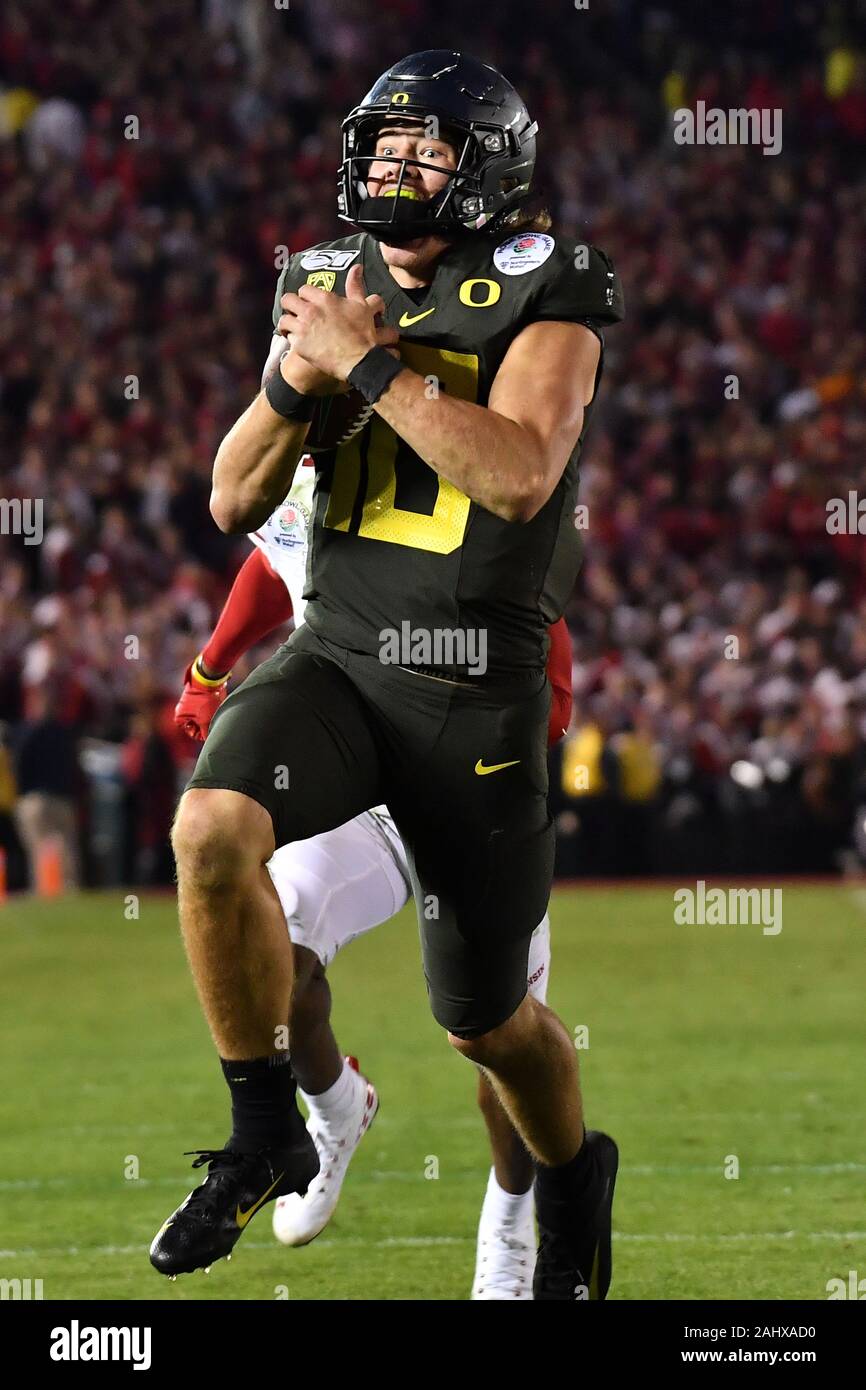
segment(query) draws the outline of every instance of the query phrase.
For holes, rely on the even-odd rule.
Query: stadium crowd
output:
[[[627,323],[608,332],[605,381],[582,466],[586,561],[567,615],[574,642],[575,718],[552,775],[562,873],[835,870],[857,856],[866,797],[866,561],[862,535],[828,530],[827,502],[857,492],[866,433],[866,49],[854,25],[863,5],[770,1],[759,7],[684,7],[655,0],[571,9],[553,0],[474,9],[452,0],[294,0],[288,9],[230,0],[119,0],[107,9],[90,0],[9,2],[0,21],[0,497],[45,500],[42,543],[0,535],[0,713],[8,744],[0,765],[0,829],[9,844],[16,797],[52,797],[88,820],[88,796],[69,759],[33,758],[34,747],[119,745],[127,832],[123,876],[164,881],[171,871],[163,845],[174,796],[196,751],[170,722],[185,665],[205,641],[248,542],[220,535],[207,513],[210,467],[219,440],[255,393],[268,342],[276,256],[340,234],[334,208],[340,122],[390,56],[449,42],[498,64],[523,94],[541,129],[540,191],[560,236],[600,244],[614,257],[626,291]],[[674,110],[696,105],[782,110],[782,152],[766,156],[759,145],[678,145]],[[259,647],[236,676],[267,653]]]

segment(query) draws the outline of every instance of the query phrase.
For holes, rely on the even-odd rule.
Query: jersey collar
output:
[[[418,306],[396,281],[383,261],[378,241],[369,235],[365,238],[363,254],[364,281],[367,293],[379,294],[385,302],[387,311],[396,311],[397,316],[404,310],[416,310]],[[434,275],[424,297],[425,304],[433,285],[438,264],[434,271]]]
[[[423,298],[419,301],[411,297],[396,281],[383,261],[378,241],[368,234],[364,241],[363,256],[364,281],[367,293],[378,293],[386,304],[386,318],[397,320],[405,313],[411,317],[436,303],[435,295],[440,274],[449,263],[455,248],[446,248],[435,265],[432,279]]]

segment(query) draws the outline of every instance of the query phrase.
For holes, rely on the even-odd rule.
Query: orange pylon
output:
[[[36,894],[41,897],[54,897],[62,894],[64,886],[63,847],[60,838],[52,837],[41,841],[37,849],[36,862]]]

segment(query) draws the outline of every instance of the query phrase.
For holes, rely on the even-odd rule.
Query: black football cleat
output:
[[[612,1266],[611,1245],[612,1206],[618,1163],[618,1147],[610,1137],[600,1131],[586,1131],[584,1142],[592,1157],[593,1172],[583,1193],[569,1202],[554,1200],[537,1190],[539,1244],[533,1283],[533,1301],[604,1300],[610,1287]]]
[[[315,1145],[307,1130],[303,1128],[296,1143],[285,1149],[265,1148],[254,1154],[241,1153],[232,1149],[191,1151],[196,1154],[193,1169],[208,1163],[208,1175],[203,1183],[195,1188],[158,1231],[150,1247],[150,1262],[160,1272],[171,1277],[201,1269],[207,1270],[216,1260],[229,1255],[249,1222],[262,1206],[280,1196],[295,1192],[305,1194],[309,1184],[319,1171],[319,1161]]]

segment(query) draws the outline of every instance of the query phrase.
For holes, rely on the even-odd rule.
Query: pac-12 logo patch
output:
[[[536,268],[543,264],[553,252],[555,245],[554,238],[544,233],[528,232],[510,237],[495,249],[493,260],[496,269],[507,275],[520,275]]]

